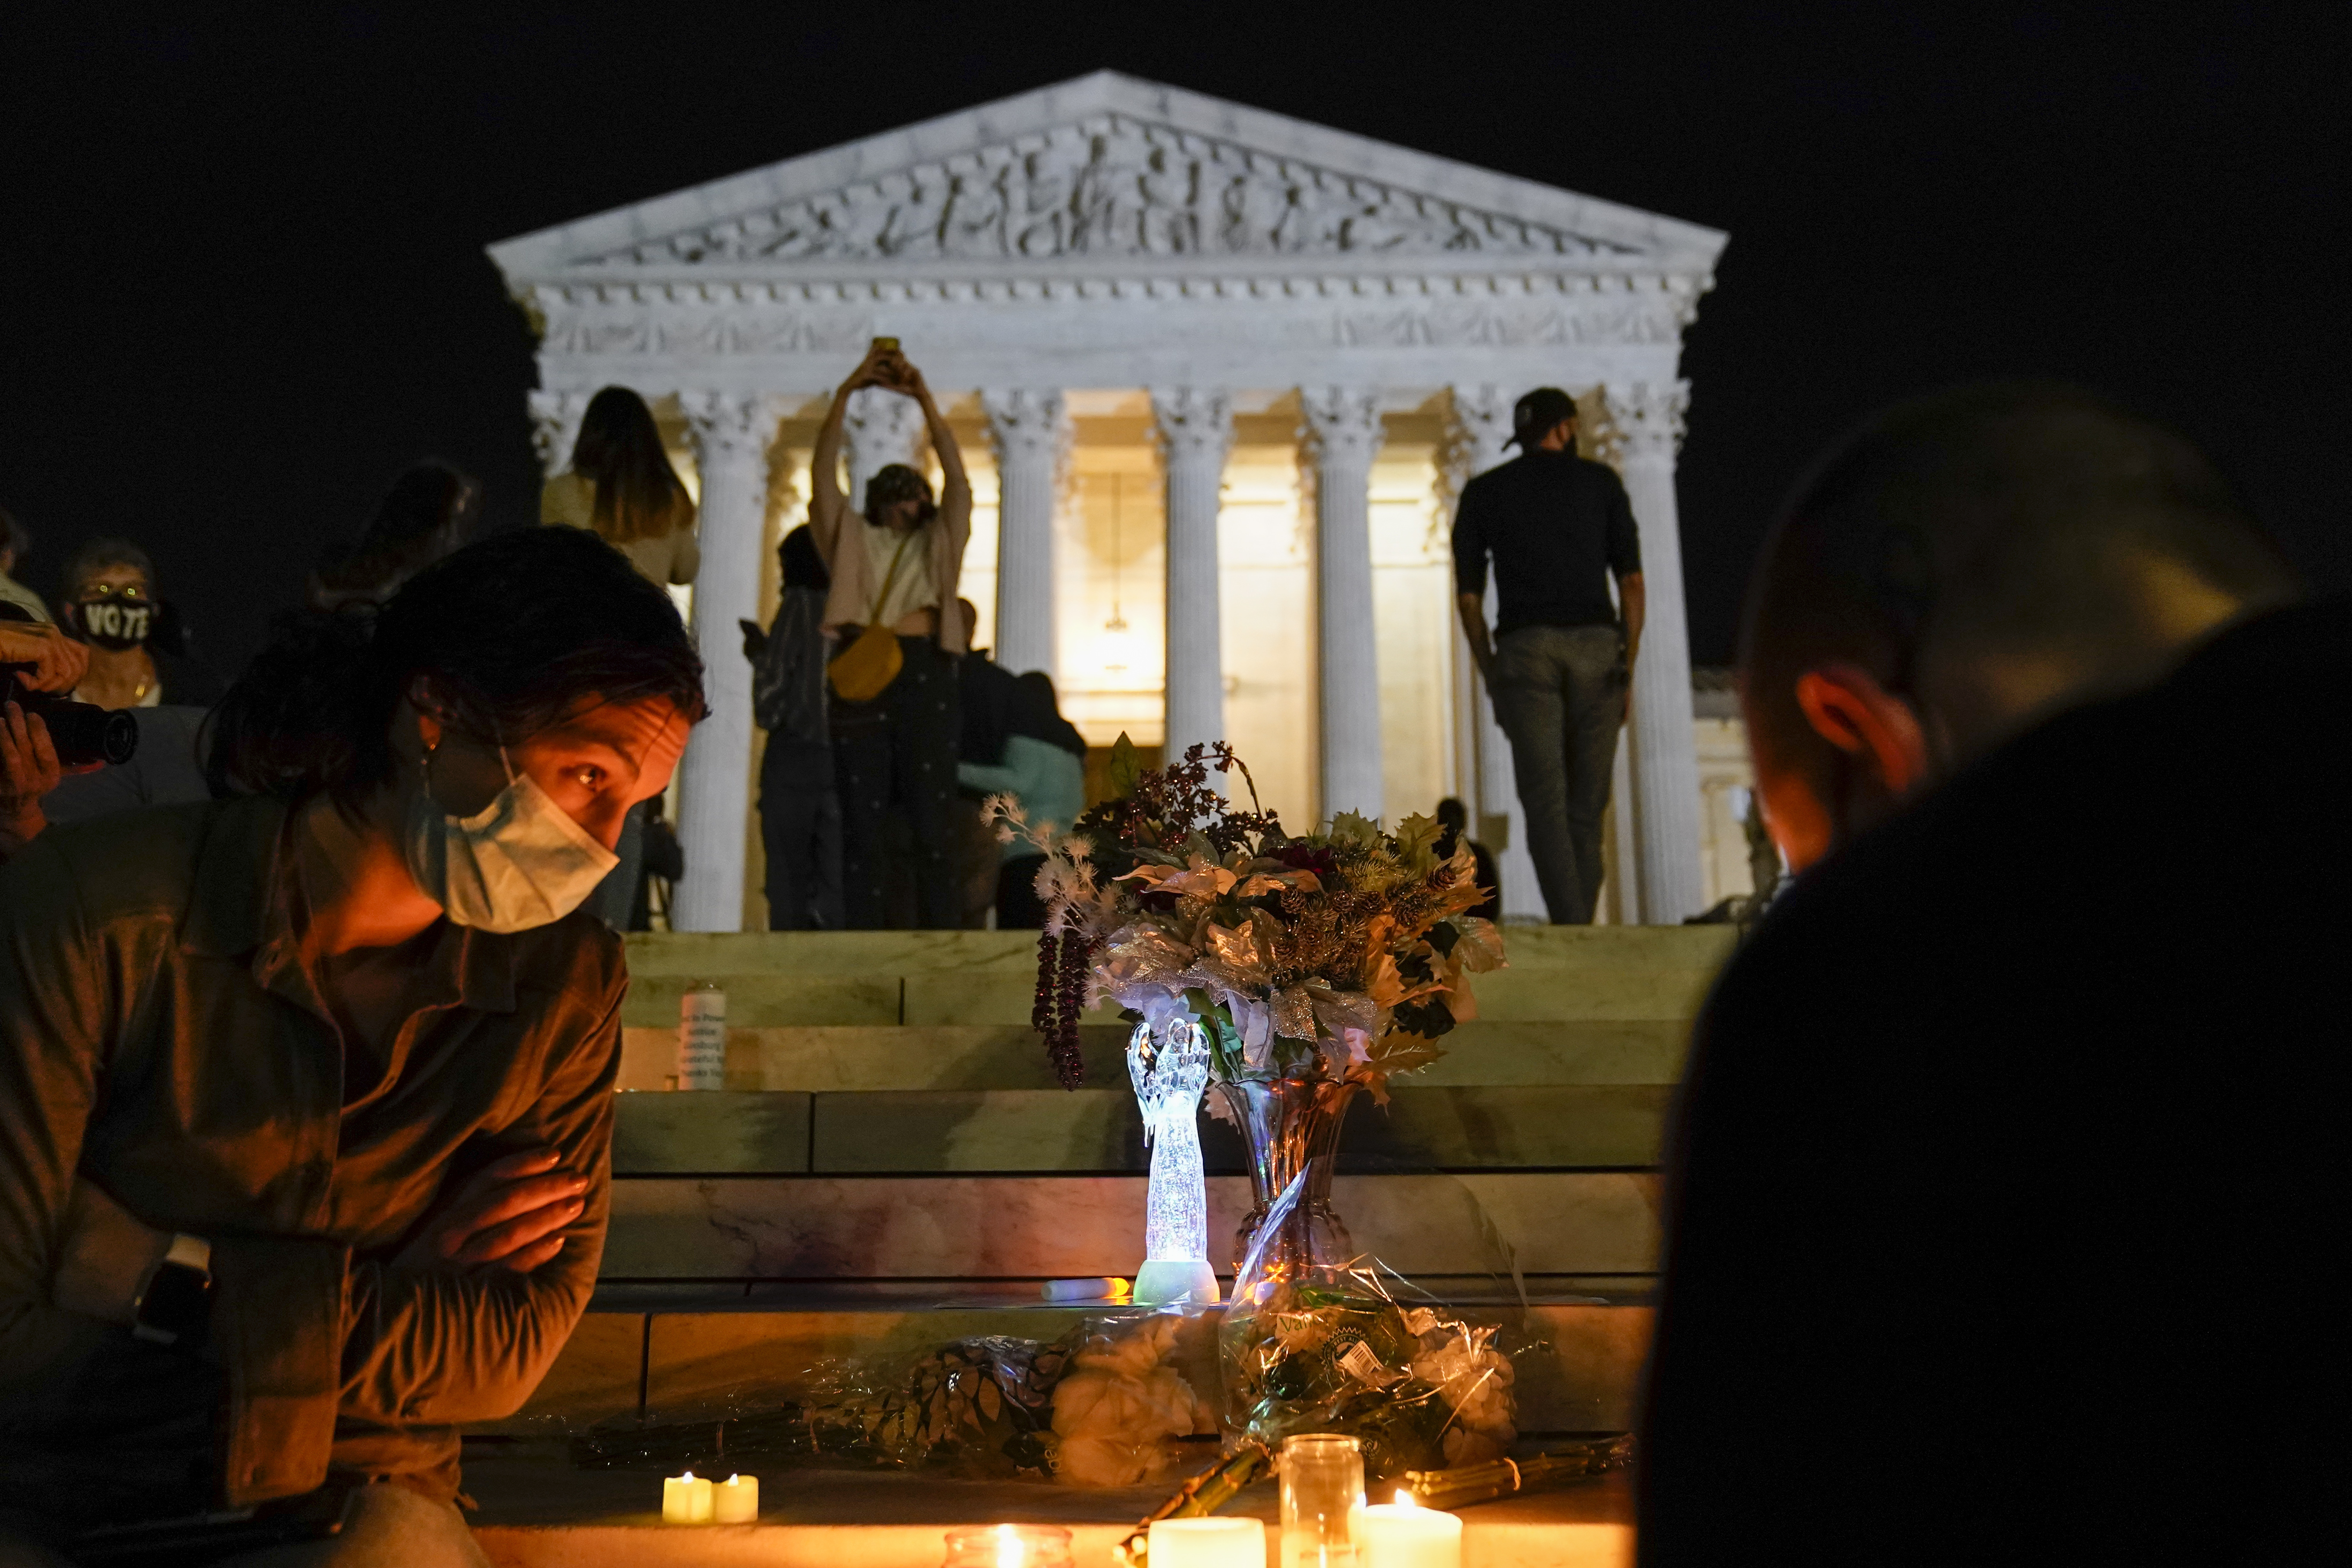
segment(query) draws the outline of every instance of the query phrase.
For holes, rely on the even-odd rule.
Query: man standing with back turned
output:
[[[1564,391],[1546,386],[1525,395],[1515,406],[1513,440],[1522,456],[1471,479],[1460,499],[1453,535],[1459,614],[1477,667],[1511,746],[1529,848],[1552,924],[1590,924],[1601,878],[1601,824],[1608,805],[1616,741],[1630,704],[1630,676],[1643,627],[1645,603],[1636,528],[1623,487],[1612,468],[1576,455],[1576,405]],[[1499,618],[1490,643],[1483,599],[1490,553],[1496,569]],[[1607,590],[1611,572],[1616,576],[1622,623]]]

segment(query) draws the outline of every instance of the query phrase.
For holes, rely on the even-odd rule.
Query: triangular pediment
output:
[[[1706,270],[1724,241],[1718,232],[1305,122],[1106,71],[500,244],[490,252],[513,283],[584,277],[978,266],[1016,271],[1139,258],[1181,267],[1308,257],[1376,266],[1385,259],[1520,262],[1540,258],[1574,265]]]

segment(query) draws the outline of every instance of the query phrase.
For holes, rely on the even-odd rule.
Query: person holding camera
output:
[[[812,537],[830,574],[824,625],[841,648],[829,670],[837,792],[843,818],[843,891],[847,929],[878,929],[886,923],[886,824],[893,810],[902,813],[911,832],[917,925],[929,930],[961,926],[957,778],[960,719],[954,659],[966,651],[965,630],[953,610],[970,526],[972,496],[955,437],[919,374],[891,340],[882,339],[837,392],[818,435],[813,463]],[[838,467],[848,399],[867,386],[912,398],[921,409],[945,482],[937,504],[920,473],[900,463],[884,466],[867,481],[862,516],[853,511],[841,488]]]
[[[12,859],[47,826],[41,804],[65,773],[43,719],[13,698],[0,706],[0,863]],[[84,676],[89,658],[88,647],[69,639],[47,624],[0,614],[0,667],[27,691],[55,694],[71,690]],[[12,604],[4,609],[23,611]]]
[[[215,710],[210,762],[219,798],[52,828],[0,872],[0,1561],[246,1561],[258,1549],[309,1541],[302,1561],[477,1568],[484,1561],[456,1506],[462,1426],[511,1415],[531,1393],[588,1305],[604,1237],[625,965],[620,939],[578,907],[612,867],[623,816],[664,789],[704,704],[700,663],[672,602],[614,549],[574,529],[529,529],[478,542],[416,574],[377,615],[293,613]]]

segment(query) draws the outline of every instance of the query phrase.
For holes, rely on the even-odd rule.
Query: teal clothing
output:
[[[1086,806],[1083,760],[1064,748],[1025,735],[1008,736],[1000,765],[961,763],[956,770],[960,785],[989,795],[1003,793],[1013,795],[1032,826],[1048,823],[1066,832]],[[1003,859],[1038,854],[1035,846],[1017,837],[1003,846]]]

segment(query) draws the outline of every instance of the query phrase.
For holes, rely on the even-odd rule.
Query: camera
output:
[[[120,764],[130,761],[136,752],[139,738],[136,721],[130,710],[106,709],[53,694],[31,690],[20,684],[20,672],[29,673],[37,666],[0,663],[0,704],[15,701],[27,715],[38,715],[46,727],[60,765],[67,768],[100,764]]]

